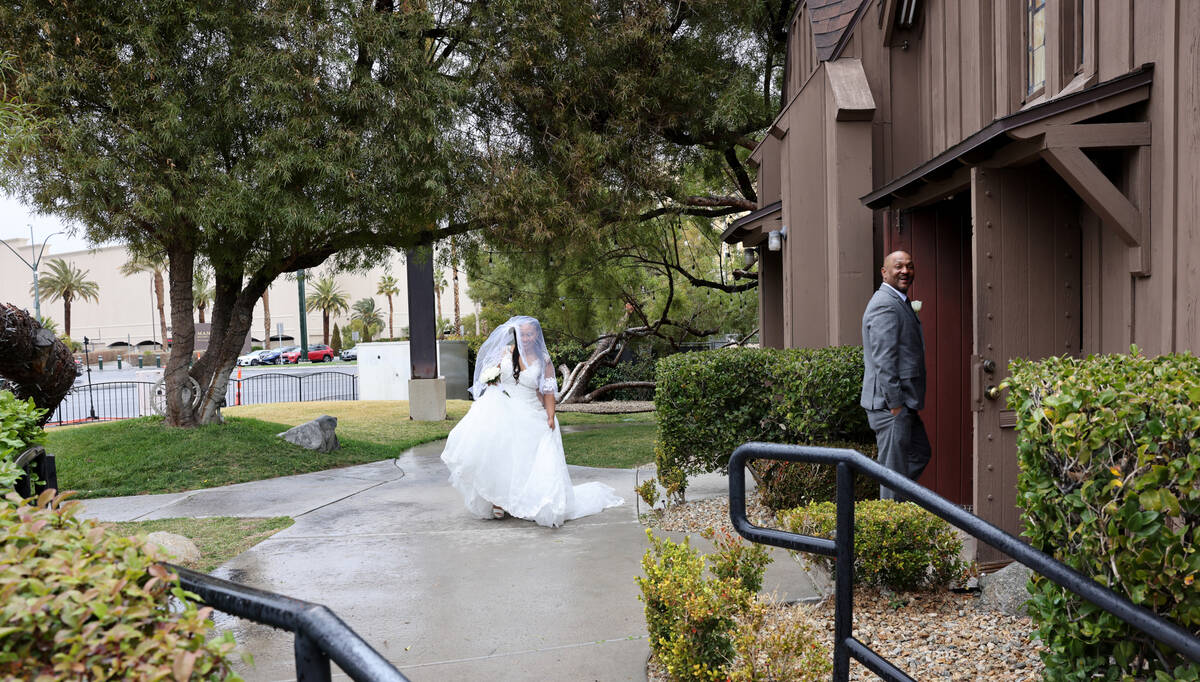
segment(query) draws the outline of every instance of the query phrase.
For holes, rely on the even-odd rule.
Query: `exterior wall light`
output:
[[[767,246],[769,251],[774,251],[776,252],[781,250],[783,241],[787,235],[787,227],[782,225],[779,230],[769,232]]]
[[[757,248],[749,248],[744,250],[744,269],[748,269],[754,265],[757,260],[758,256]]]

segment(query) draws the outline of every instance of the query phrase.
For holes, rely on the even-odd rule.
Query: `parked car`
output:
[[[260,350],[256,350],[240,356],[237,359],[237,366],[249,366],[261,364],[260,354],[264,351]]]
[[[301,350],[299,346],[289,346],[280,350],[280,364],[289,363],[294,364],[298,363],[301,354]]]
[[[310,347],[308,351],[308,359],[312,362],[331,362],[334,358],[334,352],[328,345],[322,344],[317,344]]]
[[[350,348],[341,351],[340,356],[341,361],[357,361],[357,348]]]
[[[281,364],[281,352],[277,349],[267,349],[259,352],[259,364],[267,365],[270,364]]]

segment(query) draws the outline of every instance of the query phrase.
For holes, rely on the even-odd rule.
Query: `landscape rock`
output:
[[[979,577],[979,584],[981,588],[981,603],[987,607],[1010,616],[1021,617],[1026,615],[1025,603],[1030,597],[1026,586],[1032,571],[1021,563],[1013,562],[997,572]]]
[[[147,540],[161,548],[165,554],[169,555],[172,561],[183,563],[193,563],[199,561],[201,557],[199,549],[190,539],[182,535],[161,531],[157,531],[147,534]]]
[[[335,432],[337,421],[335,417],[324,415],[314,420],[299,425],[277,435],[287,441],[308,449],[328,453],[341,447]]]

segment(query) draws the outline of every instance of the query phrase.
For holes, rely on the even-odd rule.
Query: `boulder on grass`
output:
[[[277,435],[287,441],[305,448],[327,453],[341,447],[335,432],[338,420],[332,416],[324,415],[314,420],[297,426]]]
[[[200,560],[201,555],[196,545],[187,537],[172,533],[161,531],[151,532],[146,536],[148,541],[156,545],[175,562],[188,563],[194,563]]]
[[[1022,617],[1027,615],[1025,605],[1030,596],[1026,586],[1032,570],[1016,561],[998,571],[978,578],[981,591],[981,600],[984,605],[994,610],[1011,616]]]

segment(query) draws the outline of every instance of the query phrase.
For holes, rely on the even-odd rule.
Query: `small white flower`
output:
[[[921,310],[923,305],[922,301],[918,300],[911,300],[911,306],[915,313],[919,314]]]
[[[486,369],[481,374],[481,379],[486,383],[490,384],[495,382],[500,377],[500,369],[497,365]]]

